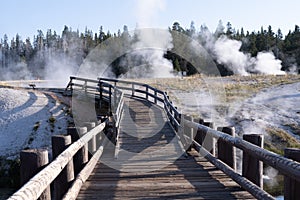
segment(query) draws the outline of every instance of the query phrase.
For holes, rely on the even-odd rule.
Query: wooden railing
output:
[[[262,180],[262,163],[266,164],[278,170],[281,174],[285,175],[285,179],[293,180],[297,182],[293,186],[285,185],[285,196],[290,196],[290,199],[297,199],[297,190],[295,195],[288,193],[295,193],[294,189],[287,189],[296,185],[299,187],[300,177],[300,167],[299,160],[296,161],[271,152],[256,145],[249,139],[246,141],[248,137],[242,138],[228,135],[232,133],[217,131],[220,130],[235,130],[230,127],[221,127],[216,130],[210,127],[212,123],[205,123],[202,119],[194,120],[191,117],[182,115],[174,105],[167,94],[167,93],[152,87],[150,85],[134,82],[114,79],[100,78],[99,81],[103,81],[111,83],[120,89],[125,91],[132,96],[139,97],[158,105],[162,107],[165,111],[173,128],[180,139],[185,149],[189,149],[192,145],[200,154],[204,156],[212,163],[235,181],[254,196],[259,199],[275,199],[263,189]],[[235,162],[236,164],[235,147],[243,151],[242,175],[236,172]],[[262,135],[247,135],[249,136],[259,140]],[[221,156],[225,153],[219,151],[225,149],[227,149],[227,153],[232,155]],[[215,154],[215,146],[219,147],[218,158]],[[218,144],[215,144],[214,140],[217,140]],[[228,162],[228,157],[232,159]],[[254,172],[256,177],[252,177]],[[284,183],[288,184],[289,180]],[[263,143],[261,139],[260,143]]]
[[[53,182],[55,178],[59,176],[59,175],[68,163],[72,162],[73,156],[91,140],[95,136],[101,133],[104,129],[106,125],[106,122],[104,122],[99,125],[87,133],[83,135],[80,139],[73,143],[41,171],[32,178],[22,187],[18,191],[12,195],[9,199],[13,200],[14,199],[38,199],[41,195],[46,189]],[[103,149],[103,144],[101,144],[97,151],[97,153],[93,156],[101,156]]]
[[[294,180],[299,187],[300,177],[300,163],[271,152],[249,142],[239,137],[234,137],[234,128],[230,127],[224,127],[217,130],[213,128],[212,123],[207,123],[199,119],[195,120],[188,116],[182,115],[174,105],[166,93],[149,85],[135,82],[121,80],[102,78],[95,80],[85,79],[77,77],[71,77],[68,86],[73,92],[77,89],[90,95],[95,95],[101,99],[109,102],[109,111],[114,118],[112,126],[116,129],[115,141],[117,144],[118,138],[118,130],[124,102],[123,97],[127,95],[147,100],[163,108],[167,115],[171,125],[182,143],[185,149],[188,150],[192,147],[205,157],[212,163],[254,196],[259,199],[275,199],[262,188],[261,180],[262,176],[262,162],[276,169],[288,179]],[[84,147],[94,136],[105,128],[108,121],[98,126],[75,142],[62,153],[50,164],[43,170],[35,176],[9,199],[36,199],[49,185],[59,174],[79,149]],[[85,169],[80,172],[67,193],[64,198],[69,199],[75,198],[81,186],[89,175],[98,159],[102,153],[104,145],[100,145]],[[242,174],[236,173],[235,162],[235,148],[240,148],[243,152],[243,157],[248,159],[243,159]],[[292,195],[295,191],[285,190],[290,197],[289,199],[297,199]],[[256,173],[260,178],[254,179],[249,171]],[[216,148],[217,147],[218,154],[216,157]],[[300,190],[299,188],[294,190]]]

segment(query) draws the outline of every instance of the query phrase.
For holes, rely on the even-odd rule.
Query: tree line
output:
[[[135,37],[129,35],[128,27],[125,25],[122,31],[120,30],[116,33],[105,32],[101,25],[96,33],[86,28],[83,33],[78,30],[73,30],[71,27],[65,26],[61,34],[57,34],[57,32],[50,29],[45,33],[39,29],[31,42],[30,38],[23,40],[19,34],[9,41],[7,35],[2,38],[0,44],[0,79],[7,79],[4,72],[11,71],[12,75],[16,72],[27,70],[33,77],[42,78],[47,64],[53,57],[57,58],[66,64],[70,64],[79,67],[92,49],[109,38],[125,38],[129,44],[131,39]],[[273,52],[276,58],[282,60],[282,70],[288,71],[292,69],[298,72],[300,64],[300,29],[298,25],[295,25],[294,30],[289,31],[287,35],[283,35],[280,29],[274,31],[270,25],[266,29],[263,27],[258,31],[254,31],[250,32],[243,29],[235,29],[229,21],[225,26],[220,21],[215,32],[212,34],[217,38],[224,36],[236,40],[241,41],[242,45],[240,51],[255,56],[261,51]],[[189,28],[183,28],[178,22],[174,22],[169,29],[173,31],[177,31],[200,41],[200,43],[205,43],[203,35],[209,29],[203,24],[198,31],[192,21]],[[174,70],[179,71],[187,71],[188,75],[196,73],[196,70],[180,56],[172,54],[172,51],[167,51],[165,58],[169,59],[173,64]],[[113,71],[117,77],[125,72],[124,71],[120,58],[112,63]],[[20,77],[8,77],[11,79],[26,79],[26,72]],[[232,73],[225,69],[221,70],[222,75],[228,75]]]

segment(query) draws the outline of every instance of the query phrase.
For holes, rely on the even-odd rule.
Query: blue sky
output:
[[[86,26],[94,32],[98,32],[100,25],[103,25],[105,31],[117,32],[118,29],[122,29],[125,24],[132,30],[138,25],[146,21],[145,26],[155,28],[166,28],[172,25],[174,21],[178,21],[184,28],[189,28],[191,21],[194,21],[197,29],[203,24],[207,25],[211,31],[215,30],[219,20],[223,20],[224,26],[229,21],[237,29],[244,27],[245,30],[254,31],[259,31],[261,26],[266,27],[271,24],[275,32],[280,27],[285,35],[289,29],[293,30],[296,23],[300,26],[300,1],[294,0],[277,1],[273,0],[253,0],[249,1],[233,0],[222,1],[220,0],[25,0],[6,0],[1,2],[0,21],[0,39],[6,33],[10,39],[18,33],[23,40],[37,34],[37,30],[42,30],[45,34],[48,28],[56,31],[60,35],[65,25],[83,32]]]

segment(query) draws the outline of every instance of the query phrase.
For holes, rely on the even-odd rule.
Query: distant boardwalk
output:
[[[98,163],[93,172],[81,189],[77,199],[254,199],[252,195],[245,191],[236,183],[195,151],[190,151],[188,155],[184,154],[184,150],[181,145],[168,121],[164,112],[161,108],[146,101],[136,98],[125,98],[124,110],[121,125],[119,139],[120,150],[115,160],[111,151],[107,150],[102,157],[103,162]],[[114,170],[106,165],[113,166]]]

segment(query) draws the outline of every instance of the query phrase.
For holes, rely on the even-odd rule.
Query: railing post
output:
[[[199,129],[198,129],[195,135],[194,139],[198,144],[202,145],[203,141],[203,131]],[[198,118],[194,120],[196,123],[203,125],[204,121],[203,119],[199,118]]]
[[[187,126],[184,126],[184,134],[189,137],[188,141],[187,142],[188,147],[186,151],[191,151],[191,147],[193,139],[193,129]],[[193,121],[193,118],[192,117],[188,115],[184,115],[184,119],[188,121]]]
[[[73,81],[74,77],[72,77],[70,81],[71,94],[73,94]]]
[[[86,145],[79,149],[78,152],[73,156],[74,170],[75,176],[82,170],[84,166],[88,161],[88,149]],[[72,143],[76,142],[81,136],[87,132],[87,128],[85,127],[70,127],[67,129],[67,133],[71,136]]]
[[[29,149],[27,150],[22,150],[20,154],[20,163],[21,161],[20,170],[21,185],[23,185],[27,182],[47,165],[49,161],[48,155],[48,151],[43,149]],[[50,186],[48,186],[38,199],[40,200],[51,200]]]
[[[109,86],[109,113],[113,112],[112,111],[112,104],[111,106],[112,102],[112,96],[111,98],[112,94],[112,89],[110,84]]]
[[[88,150],[90,153],[94,153],[96,150],[96,136],[93,136],[91,140],[89,141],[88,146]],[[89,131],[93,129],[94,127],[95,129],[96,124],[93,122],[84,122],[83,124],[86,128],[87,126],[87,131]]]
[[[132,83],[132,97],[134,97],[135,92],[134,89],[135,91],[134,84],[135,83]]]
[[[221,160],[229,166],[234,170],[236,170],[236,150],[234,146],[227,143],[221,140],[218,140],[217,144],[218,154],[218,158]],[[232,136],[233,137],[235,137],[235,128],[233,127],[218,127],[217,130]]]
[[[214,156],[215,156],[215,142],[216,144],[215,140],[212,135],[205,133],[207,132],[202,131],[201,135],[202,139],[201,138],[202,142],[202,147],[206,149],[208,151]],[[212,122],[204,122],[203,125],[212,128],[210,129],[215,129],[215,124]]]
[[[300,182],[297,181],[292,179],[287,176],[285,176],[284,179],[284,199],[287,200],[295,200],[299,199],[300,195]],[[296,148],[286,148],[284,151],[284,156],[295,161],[300,162],[300,149]]]
[[[154,96],[155,94],[154,103],[157,104],[157,97],[156,99],[157,95],[157,90],[154,90]]]
[[[71,160],[65,167],[62,171],[56,178],[53,183],[54,187],[54,198],[58,200],[62,198],[63,196],[67,191],[68,190],[71,183],[74,178],[74,172],[73,159],[71,159]],[[70,146],[71,142],[71,137],[70,135],[66,136],[62,135],[54,135],[56,136],[52,136],[52,149],[53,159],[54,159],[61,153]]]
[[[114,97],[113,95],[114,100],[113,103],[114,101],[113,107],[113,111],[114,113],[117,106],[117,95],[116,82],[114,82],[114,89],[113,87],[114,91]]]
[[[86,80],[83,86],[85,91],[86,94],[87,92],[87,82]]]
[[[184,127],[185,129],[184,117],[185,119],[184,115],[180,114],[179,113],[178,119],[179,117],[180,126],[177,133],[178,133],[180,140],[185,150],[186,150],[186,152],[189,147],[187,145],[187,141],[185,137],[184,138],[185,133],[184,130],[185,132]]]
[[[170,114],[173,115],[173,108],[172,107],[173,103],[174,102],[170,101],[170,105],[169,110]]]
[[[246,177],[247,179],[251,181],[255,184],[261,188],[263,188],[263,163],[256,158],[246,153],[248,152],[243,151],[243,155],[242,172],[242,176]],[[244,136],[243,134],[243,139],[249,142],[262,148],[263,148],[263,143],[264,138],[262,134],[245,134]]]
[[[176,108],[175,106],[176,112],[174,114],[174,118],[177,123],[176,124],[175,129],[177,133],[179,128],[178,125],[179,123],[180,125],[180,118],[177,112],[178,110],[177,106]]]
[[[100,99],[100,103],[103,99],[103,89],[102,82],[103,81],[99,80],[99,87]]]
[[[148,85],[146,85],[146,100],[148,100],[148,95],[149,89]]]

